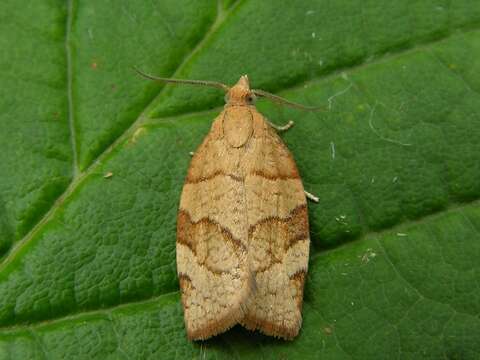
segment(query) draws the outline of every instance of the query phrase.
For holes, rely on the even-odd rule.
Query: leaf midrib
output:
[[[25,329],[33,330],[38,328],[47,327],[52,324],[56,324],[64,322],[74,321],[85,317],[87,318],[98,317],[97,315],[105,316],[107,320],[113,311],[134,306],[146,306],[155,304],[160,300],[172,296],[176,296],[180,292],[176,290],[141,300],[122,303],[113,306],[73,313],[64,316],[47,319],[30,323],[26,323],[3,326],[0,326],[0,334],[8,334],[8,333],[21,331]]]
[[[80,171],[78,161],[78,150],[76,140],[76,132],[74,118],[73,90],[72,85],[73,76],[72,61],[72,53],[70,36],[73,22],[73,18],[74,0],[67,0],[66,6],[67,6],[66,32],[65,39],[66,60],[67,66],[67,94],[68,108],[67,108],[70,133],[70,139],[72,150],[72,174],[74,180],[77,177]]]

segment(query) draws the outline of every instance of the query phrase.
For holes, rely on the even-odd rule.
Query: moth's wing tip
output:
[[[231,311],[230,313],[226,314],[223,318],[212,321],[199,328],[195,330],[190,329],[186,322],[186,328],[187,338],[191,341],[204,341],[223,333],[229,330],[236,325],[240,323],[241,319],[244,315],[243,315],[242,311]]]
[[[301,314],[296,324],[290,327],[283,325],[275,324],[267,321],[263,321],[259,319],[244,319],[241,323],[242,326],[251,331],[258,331],[263,334],[268,336],[272,336],[279,339],[290,341],[294,340],[298,335],[300,331],[302,322]]]

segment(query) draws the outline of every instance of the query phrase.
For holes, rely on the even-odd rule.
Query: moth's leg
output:
[[[295,123],[291,120],[288,121],[288,123],[282,126],[274,124],[268,120],[266,120],[269,125],[278,131],[285,131],[292,127],[294,124]]]
[[[306,197],[312,201],[316,203],[320,202],[319,201],[319,198],[316,196],[304,190]]]

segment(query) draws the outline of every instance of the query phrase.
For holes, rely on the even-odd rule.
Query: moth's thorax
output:
[[[254,95],[250,88],[248,79],[247,75],[245,75],[240,77],[239,81],[228,91],[226,98],[226,107],[233,106],[251,105],[253,102],[255,96]]]
[[[244,146],[253,134],[253,115],[250,106],[229,106],[224,110],[223,115],[222,128],[223,126],[223,134],[230,146],[237,148]]]

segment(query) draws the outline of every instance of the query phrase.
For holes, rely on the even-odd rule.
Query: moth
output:
[[[218,82],[161,78],[145,74],[137,70],[142,76],[159,81],[216,87],[226,92],[224,109],[214,120],[210,131],[193,155],[181,196],[177,221],[176,261],[187,335],[190,340],[203,340],[223,332],[239,323],[249,330],[259,330],[265,334],[285,339],[293,339],[299,332],[302,322],[303,291],[309,256],[309,231],[306,196],[318,201],[313,195],[305,192],[293,157],[278,135],[276,127],[258,112],[254,104],[256,97],[260,96],[298,107],[307,108],[264,91],[250,89],[248,77],[244,74],[232,88]]]

